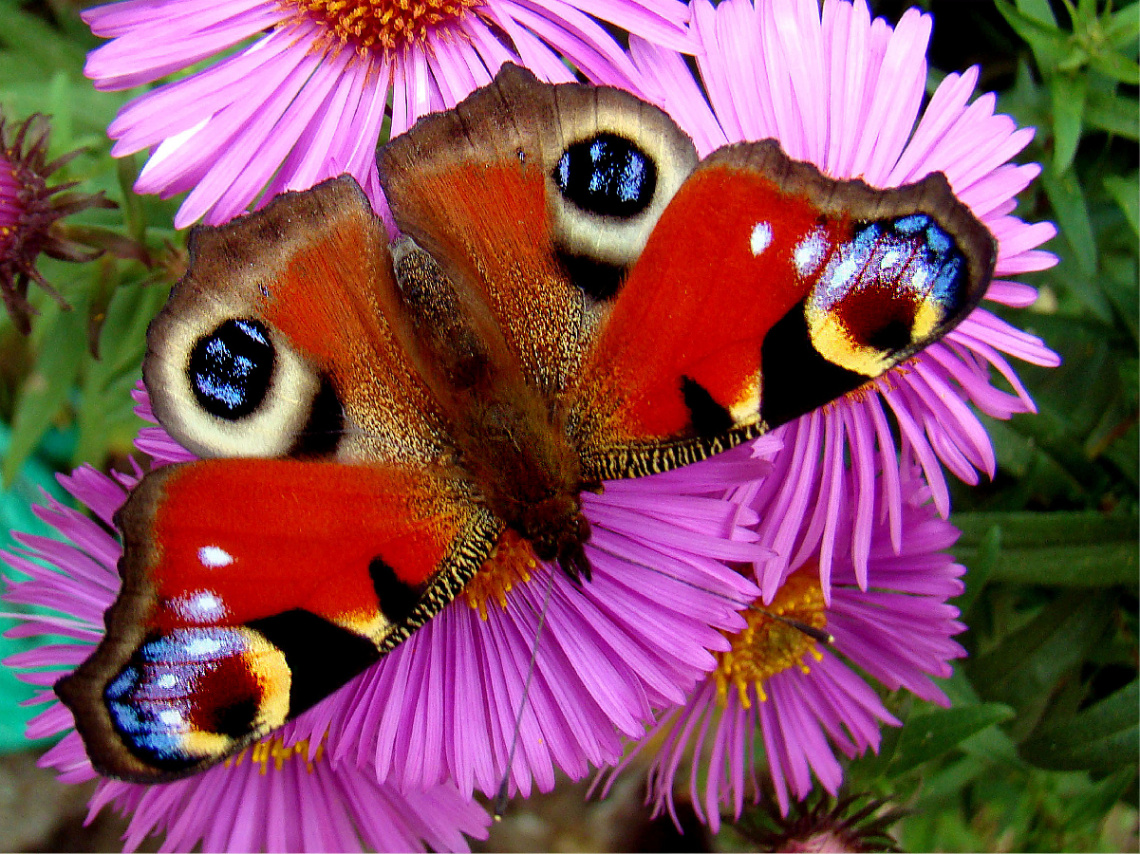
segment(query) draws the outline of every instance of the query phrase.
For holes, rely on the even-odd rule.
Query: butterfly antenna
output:
[[[493,819],[499,822],[505,812],[509,797],[509,784],[513,762],[520,736],[522,718],[525,710],[531,684],[536,667],[537,655],[540,641],[544,628],[553,590],[555,573],[551,570],[545,591],[543,603],[535,633],[534,643],[523,688],[523,692],[516,716],[504,774],[493,804]]]

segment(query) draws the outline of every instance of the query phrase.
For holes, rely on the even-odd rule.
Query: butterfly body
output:
[[[57,685],[99,771],[139,782],[172,779],[207,767],[297,715],[389,651],[457,596],[509,538],[587,584],[591,536],[580,495],[613,478],[636,477],[698,461],[826,403],[893,367],[950,330],[982,296],[994,264],[994,240],[937,176],[889,192],[825,177],[811,165],[793,162],[771,141],[726,147],[699,162],[690,139],[663,112],[619,90],[542,83],[510,66],[455,109],[426,118],[379,153],[381,181],[399,233],[393,242],[356,183],[345,177],[278,198],[257,214],[192,235],[190,268],[149,330],[144,379],[162,426],[203,460],[153,471],[133,490],[118,519],[124,536],[123,591],[107,615],[108,635],[84,665]]]

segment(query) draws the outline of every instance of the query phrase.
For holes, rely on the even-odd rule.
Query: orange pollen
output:
[[[515,532],[508,530],[502,534],[491,555],[465,587],[462,595],[470,607],[479,611],[481,618],[486,620],[488,616],[487,606],[490,601],[497,602],[500,608],[506,609],[507,595],[515,586],[529,581],[533,572],[538,566],[538,562],[531,549],[530,545]]]
[[[872,395],[876,393],[884,394],[894,390],[899,386],[899,379],[911,373],[910,361],[903,363],[856,388],[837,400],[828,403],[823,407],[823,411],[834,410],[838,405],[839,401],[844,400],[859,404],[864,402]]]
[[[817,568],[809,564],[787,578],[771,604],[744,613],[748,626],[737,634],[726,634],[733,646],[730,651],[717,654],[718,666],[714,674],[717,686],[718,700],[722,705],[726,702],[730,685],[735,687],[742,706],[746,709],[752,707],[748,689],[753,686],[762,703],[768,699],[763,687],[766,680],[792,667],[799,667],[805,674],[811,671],[804,659],[809,655],[818,661],[823,655],[816,649],[817,641],[799,629],[773,617],[785,617],[823,631],[827,623],[825,605]]]
[[[485,0],[281,0],[286,7],[297,11],[327,28],[331,37],[346,45],[352,45],[359,51],[388,51],[422,45],[432,30],[460,20],[471,10],[482,5]]]
[[[236,754],[226,759],[223,764],[225,768],[235,768],[242,765],[247,759],[251,765],[260,765],[260,775],[265,776],[271,768],[277,771],[283,770],[285,763],[292,760],[304,761],[307,772],[312,773],[316,764],[323,758],[324,738],[318,744],[314,753],[310,758],[310,745],[308,739],[303,739],[289,746],[285,746],[284,740],[279,736],[272,736],[258,742],[251,747],[244,748]]]

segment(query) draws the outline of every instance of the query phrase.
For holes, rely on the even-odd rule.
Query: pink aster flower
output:
[[[850,758],[879,746],[881,724],[898,725],[865,677],[891,690],[906,689],[926,700],[948,706],[947,697],[931,678],[951,675],[950,661],[966,653],[951,637],[965,629],[947,600],[962,593],[962,568],[946,551],[957,539],[959,531],[939,517],[930,501],[930,487],[912,470],[902,483],[903,548],[896,553],[885,520],[874,526],[868,558],[870,588],[860,584],[848,548],[837,548],[832,566],[832,601],[825,602],[818,571],[819,552],[785,579],[770,602],[748,613],[748,628],[732,637],[732,651],[719,655],[718,670],[699,686],[687,703],[664,717],[654,733],[662,740],[650,771],[648,796],[658,810],[675,815],[673,793],[687,756],[694,756],[687,782],[695,811],[716,833],[722,808],[740,816],[746,796],[759,797],[755,748],[762,745],[781,814],[788,813],[789,795],[801,801],[813,788],[813,778],[832,795],[840,787],[843,772],[836,753]],[[841,545],[851,540],[859,513],[850,505],[845,505],[835,537]],[[834,643],[824,647],[806,633],[772,616],[796,621],[831,635]]]
[[[637,74],[626,53],[598,21],[609,23],[671,48],[685,47],[687,7],[679,0],[546,0],[372,0],[127,0],[83,11],[93,33],[113,40],[90,55],[85,71],[100,90],[135,88],[209,60],[200,70],[130,101],[109,128],[116,157],[154,148],[135,190],[167,197],[190,191],[174,222],[179,229],[201,218],[215,225],[282,191],[305,188],[346,171],[354,175],[379,208],[381,200],[374,153],[386,120],[389,135],[401,134],[425,113],[451,107],[474,89],[489,82],[504,61],[518,62],[552,83],[574,79],[571,65],[591,80],[641,90]]]
[[[714,6],[706,0],[693,0],[693,24],[702,92],[681,57],[634,36],[630,49],[638,68],[666,94],[660,104],[692,135],[702,155],[730,142],[776,138],[791,157],[812,162],[834,178],[859,177],[873,186],[888,187],[914,182],[933,172],[944,172],[957,196],[986,224],[999,243],[996,273],[985,298],[1000,305],[1024,307],[1034,303],[1036,290],[1006,278],[1053,266],[1056,256],[1036,248],[1056,233],[1051,223],[1027,223],[1012,215],[1016,197],[1041,171],[1037,164],[1017,165],[1009,161],[1032,139],[1033,131],[994,111],[993,93],[971,100],[979,70],[949,74],[923,106],[927,71],[925,55],[932,18],[912,8],[893,26],[872,17],[864,0],[798,0],[730,0]],[[1036,409],[1006,357],[1051,367],[1060,361],[1038,338],[1017,329],[985,308],[978,308],[944,340],[864,390],[782,429],[787,452],[775,464],[786,476],[769,478],[755,502],[773,509],[760,524],[761,540],[780,555],[760,570],[765,599],[771,599],[784,575],[819,550],[825,597],[836,551],[832,544],[844,504],[862,508],[849,546],[860,586],[866,585],[872,523],[883,512],[889,517],[891,543],[900,550],[903,509],[899,470],[916,461],[931,486],[938,513],[948,514],[949,497],[941,466],[972,485],[981,471],[993,477],[996,459],[986,431],[967,403],[997,419]],[[1003,391],[991,383],[995,369],[1013,391]],[[844,476],[845,455],[853,461],[855,477]],[[810,523],[800,524],[810,507]]]
[[[284,727],[276,736],[195,777],[153,787],[101,779],[90,806],[90,819],[107,804],[131,817],[123,843],[132,851],[151,833],[165,834],[163,850],[188,850],[200,844],[207,851],[302,850],[467,850],[465,835],[485,838],[490,817],[453,785],[443,784],[403,789],[381,781],[370,770],[333,760],[319,735],[309,740],[299,733],[302,718]],[[29,739],[66,735],[40,759],[42,765],[56,769],[62,782],[79,783],[96,777],[68,712],[49,687],[87,656],[104,631],[103,615],[121,583],[116,566],[121,547],[111,532],[112,518],[139,474],[109,477],[85,466],[60,480],[69,493],[94,514],[94,519],[52,500],[36,511],[65,541],[14,533],[21,551],[3,556],[10,567],[28,578],[10,584],[5,600],[13,604],[39,608],[40,614],[8,614],[22,623],[7,634],[16,637],[51,636],[53,642],[8,658],[4,664],[20,671],[20,678],[44,689],[31,702],[48,706],[28,724]]]

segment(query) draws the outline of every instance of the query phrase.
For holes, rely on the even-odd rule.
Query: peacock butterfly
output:
[[[953,328],[979,301],[993,272],[995,240],[955,197],[941,174],[890,191],[828,178],[811,165],[790,160],[773,140],[727,146],[698,161],[692,141],[660,110],[616,88],[541,84],[529,72],[509,66],[454,109],[427,117],[379,152],[380,178],[400,235],[393,243],[360,188],[347,176],[277,198],[261,211],[191,235],[190,267],[149,329],[144,375],[155,413],[168,432],[203,460],[154,470],[136,486],[117,518],[124,540],[121,595],[106,616],[107,634],[90,658],[57,685],[100,773],[142,783],[174,779],[210,766],[303,711],[389,651],[453,599],[506,536],[525,539],[537,557],[588,583],[581,491],[698,461],[825,404],[899,364]]]

